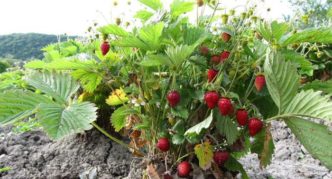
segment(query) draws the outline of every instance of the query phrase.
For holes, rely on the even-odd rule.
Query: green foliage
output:
[[[150,8],[154,10],[157,10],[162,8],[163,6],[160,0],[140,0],[138,1]]]
[[[35,72],[30,74],[26,79],[28,83],[41,91],[44,95],[37,94],[30,91],[25,91],[19,90],[0,93],[0,102],[1,116],[0,120],[1,124],[6,124],[18,121],[26,118],[34,114],[35,114],[39,122],[50,137],[54,139],[59,139],[67,135],[68,135],[86,130],[91,129],[90,123],[97,119],[95,105],[88,102],[79,103],[71,98],[77,91],[79,87],[78,83],[65,73]]]
[[[260,161],[260,165],[264,167],[265,167],[271,163],[273,153],[275,148],[271,132],[270,131],[270,127],[269,127],[267,128],[266,128],[261,132],[255,136],[255,140],[251,147],[251,151],[258,154],[258,157]]]
[[[318,158],[327,168],[332,169],[332,151],[330,150],[332,146],[332,132],[326,126],[309,121],[303,119],[297,118],[291,118],[285,120],[286,124],[300,141],[303,146],[314,156],[312,157]]]
[[[241,163],[236,160],[233,156],[230,156],[230,157],[226,162],[224,165],[225,167],[226,168],[231,171],[239,171],[241,173],[242,177],[242,179],[249,179],[249,177],[245,170],[244,169]]]
[[[307,91],[302,91],[296,95],[293,99],[288,105],[283,112],[284,115],[292,116],[318,118],[323,119],[332,120],[332,102],[329,95],[322,96],[321,92],[314,92],[313,90],[309,90]]]
[[[303,87],[304,90],[314,89],[312,90],[316,91],[323,91],[325,93],[332,94],[332,80],[324,81],[316,80],[309,83],[306,83]]]
[[[111,34],[119,36],[124,36],[124,37],[129,35],[128,32],[127,32],[122,28],[117,25],[111,24],[109,25],[108,25],[98,28],[99,29],[97,30],[103,34]]]
[[[199,135],[202,130],[205,129],[209,128],[213,120],[213,112],[211,112],[211,114],[204,120],[194,126],[193,126],[186,131],[184,135],[187,137],[198,135]]]
[[[312,76],[314,71],[314,68],[311,62],[302,55],[293,51],[289,50],[284,50],[286,51],[282,51],[283,56],[284,54],[285,60],[290,61],[296,64],[300,67],[300,72],[301,74],[305,74],[309,76]]]
[[[151,18],[153,15],[153,13],[145,10],[141,10],[139,11],[135,14],[135,18],[139,18],[140,19],[144,22]]]
[[[330,28],[321,28],[317,29],[310,29],[304,30],[300,32],[293,34],[286,38],[281,41],[282,46],[285,46],[296,43],[302,43],[306,42],[313,43],[332,43],[332,29]]]
[[[171,14],[172,18],[176,18],[180,15],[184,13],[186,13],[192,11],[194,7],[194,3],[190,1],[182,0],[174,0],[171,5],[170,10],[170,16]]]
[[[72,72],[72,77],[80,81],[81,84],[85,91],[89,92],[90,93],[94,92],[99,85],[101,84],[103,77],[104,74],[102,73],[91,70],[90,70],[79,69]]]
[[[237,129],[237,124],[234,123],[234,120],[227,116],[228,117],[222,117],[224,116],[217,115],[217,121],[216,126],[218,129],[220,134],[226,137],[227,141],[227,144],[231,145],[232,144],[236,141],[240,133],[239,132]]]
[[[270,55],[268,52],[267,58],[264,65],[264,71],[268,89],[271,96],[273,100],[279,109],[279,113],[282,113],[293,98],[296,94],[299,87],[299,77],[296,70],[295,66],[290,62],[286,62],[280,54],[271,53]]]
[[[66,106],[62,104],[53,103],[41,104],[38,111],[37,115],[36,115],[40,122],[42,126],[49,136],[54,139],[59,139],[65,136],[71,135],[71,134],[83,132],[84,130],[88,130],[92,128],[91,122],[95,121],[97,117],[96,112],[96,108],[92,103],[86,102],[78,103],[74,102]]]
[[[40,73],[37,72],[29,74],[26,78],[26,81],[35,88],[40,90],[53,98],[58,102],[64,103],[69,101],[74,94],[76,93],[79,88],[79,84],[67,74],[63,73],[54,73],[48,72]]]
[[[11,56],[12,58],[24,60],[35,58],[39,59],[43,58],[43,53],[40,49],[45,46],[51,43],[55,43],[58,42],[58,37],[55,35],[49,35],[33,33],[30,33],[26,34],[16,34],[4,35],[0,35],[0,57],[6,57]],[[65,40],[68,38],[65,36],[60,36],[59,39]],[[76,38],[74,37],[68,37],[71,38]]]
[[[132,109],[127,106],[123,106],[118,108],[112,113],[111,120],[112,126],[114,127],[115,131],[119,132],[120,130],[126,126],[129,115],[132,115],[136,113],[136,111]]]
[[[0,92],[7,90],[22,88],[25,84],[26,83],[22,80],[23,72],[18,70],[16,71],[14,71],[2,73],[0,75]]]
[[[25,91],[19,90],[13,91],[8,91],[1,93],[0,94],[0,114],[1,112],[0,120],[0,124],[6,125],[26,118],[36,113],[40,103],[53,103],[50,99],[44,96],[39,95],[30,91]]]
[[[10,167],[3,167],[1,168],[0,169],[0,173],[6,172],[12,170],[12,168]]]

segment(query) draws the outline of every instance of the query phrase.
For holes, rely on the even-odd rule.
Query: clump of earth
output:
[[[50,179],[59,179],[66,178],[71,179],[75,178],[88,179],[92,179],[96,178],[101,179],[133,179],[140,178],[144,167],[141,163],[141,159],[133,158],[128,150],[117,144],[112,142],[96,130],[92,130],[84,134],[71,136],[58,141],[51,141],[42,131],[32,131],[18,134],[11,132],[10,127],[0,128],[0,168],[9,167],[8,171],[0,172],[0,178],[7,179],[45,178]],[[256,154],[251,154],[244,157],[240,160],[249,176],[254,179],[271,178],[278,179],[297,178],[295,179],[303,178],[332,179],[332,172],[311,156],[299,142],[286,126],[283,122],[272,122],[272,133],[276,147],[272,162],[267,168],[263,169],[259,168],[259,162]]]

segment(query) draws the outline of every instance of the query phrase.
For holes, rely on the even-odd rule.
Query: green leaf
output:
[[[136,112],[136,111],[132,109],[127,106],[123,106],[118,108],[112,113],[111,117],[111,121],[112,125],[114,128],[116,132],[118,132],[123,128],[126,126],[127,122],[127,117],[132,114],[135,114]]]
[[[283,115],[288,116],[298,116],[298,117],[302,116],[314,118],[318,118],[323,119],[332,120],[332,102],[329,95],[322,96],[322,92],[318,91],[319,92],[314,92],[313,90],[309,90],[307,91],[302,91],[295,96],[284,111]]]
[[[145,5],[149,7],[154,10],[157,10],[162,8],[163,6],[160,0],[140,0],[138,1]]]
[[[185,132],[185,124],[183,120],[178,120],[172,128],[172,130],[176,132],[176,134],[174,135],[172,135],[172,143],[177,145],[182,144],[185,140],[184,134]]]
[[[112,44],[116,46],[125,47],[133,47],[140,48],[144,50],[150,50],[150,47],[148,45],[138,38],[134,36],[130,35],[131,36],[124,37],[119,40],[113,41]]]
[[[312,89],[316,91],[324,91],[322,92],[332,94],[332,80],[324,81],[316,80],[309,83],[306,83],[303,87],[304,90],[307,90]]]
[[[212,145],[208,142],[205,142],[201,144],[197,144],[194,148],[195,155],[197,156],[199,162],[199,166],[204,170],[211,168],[211,166],[213,159],[213,149]]]
[[[300,72],[303,74],[305,74],[312,77],[313,73],[314,68],[311,62],[303,56],[293,51],[289,50],[283,50],[282,53],[287,61],[295,62],[300,68]]]
[[[168,47],[165,52],[175,66],[178,67],[187,59],[189,60],[189,56],[193,53],[194,49],[194,47],[192,46],[182,45],[178,45],[180,46],[172,47]]]
[[[58,102],[65,103],[76,93],[79,88],[79,84],[73,79],[72,79],[70,75],[65,73],[45,72],[42,73],[38,72],[34,72],[32,73],[27,75],[26,80],[30,85],[40,90],[48,95],[52,97]]]
[[[313,43],[328,43],[326,44],[332,43],[332,29],[330,28],[319,28],[317,29],[307,29],[301,32],[298,32],[286,38],[281,42],[282,46],[285,46],[296,43],[302,43],[306,42]]]
[[[287,125],[295,135],[300,141],[303,146],[314,156],[312,157],[319,159],[325,166],[331,170],[332,168],[332,133],[326,126],[309,121],[302,119],[296,118],[292,118],[290,119],[286,119],[285,121]]]
[[[73,77],[74,78],[80,81],[81,85],[83,86],[84,90],[90,93],[94,92],[99,85],[102,81],[103,77],[103,73],[91,70],[87,70],[79,69],[77,70],[76,70],[71,73]]]
[[[270,53],[267,57],[265,61],[264,68],[264,72],[266,80],[267,87],[270,94],[273,100],[279,109],[279,113],[282,113],[293,98],[296,94],[299,87],[299,76],[297,73],[296,67],[290,62],[286,62],[280,54]]]
[[[129,35],[129,33],[119,26],[114,24],[110,24],[110,25],[103,26],[98,28],[97,30],[103,34],[111,34],[124,37]]]
[[[187,30],[186,28],[183,35],[184,41],[184,43],[187,45],[191,45],[195,44],[198,40],[204,36],[206,36],[206,33],[204,28],[194,27],[189,27]]]
[[[225,167],[226,168],[231,171],[237,172],[239,171],[241,173],[242,177],[242,179],[249,179],[249,178],[241,163],[236,160],[233,156],[229,156],[231,157],[228,159],[224,165]]]
[[[139,65],[148,67],[155,66],[165,65],[170,66],[172,64],[170,60],[167,56],[161,55],[149,55],[145,56],[144,60],[139,63],[141,64]]]
[[[161,37],[164,26],[164,23],[162,22],[152,25],[149,25],[144,27],[140,30],[138,35],[141,40],[146,44],[148,45],[150,50],[155,50],[159,49],[160,45],[161,45],[160,41],[160,37]]]
[[[239,132],[237,129],[237,125],[230,117],[226,116],[217,115],[217,122],[216,126],[218,129],[220,133],[220,134],[225,136],[229,145],[233,144],[237,139],[240,133]]]
[[[213,113],[211,110],[211,114],[204,120],[194,126],[190,128],[185,132],[185,136],[189,136],[188,137],[195,135],[199,135],[202,130],[205,129],[209,128],[213,120]]]
[[[263,129],[262,132],[258,133],[255,137],[255,140],[253,144],[252,143],[251,151],[258,154],[258,157],[260,161],[260,166],[261,166],[265,167],[271,163],[272,156],[274,152],[275,147],[273,141],[272,135],[270,131],[270,125],[269,123],[269,127]]]
[[[42,126],[49,136],[53,139],[59,139],[65,136],[76,133],[83,132],[84,130],[88,130],[92,128],[91,122],[95,121],[97,117],[96,111],[97,109],[93,104],[88,102],[78,103],[74,101],[71,105],[66,106],[59,104],[53,104],[49,103],[41,104],[39,110],[37,114],[37,118],[38,118]]]
[[[327,17],[332,18],[332,7],[330,7],[327,13]]]
[[[172,4],[171,5],[170,9],[170,13],[172,17],[173,18],[177,18],[179,15],[192,11],[194,7],[194,3],[190,1],[180,0],[174,0]]]
[[[147,21],[149,19],[153,16],[153,13],[145,10],[141,10],[137,12],[134,17],[137,18],[141,19],[143,22]]]
[[[279,41],[282,36],[287,32],[288,32],[289,28],[289,27],[288,23],[278,23],[277,21],[273,21],[271,24],[271,28],[273,37],[276,41]]]
[[[28,62],[25,66],[25,68],[35,69],[60,70],[67,70],[84,69],[88,69],[95,64],[95,61],[93,60],[88,60],[84,62],[74,60],[62,59],[56,59],[58,60],[54,60],[48,63],[44,61],[36,60]]]
[[[40,103],[52,103],[52,100],[44,96],[34,93],[30,91],[14,90],[10,91],[7,91],[3,93],[0,93],[0,124],[4,124],[3,125],[15,122],[26,118],[36,113]]]

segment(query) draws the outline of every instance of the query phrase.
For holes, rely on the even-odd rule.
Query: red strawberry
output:
[[[170,143],[168,139],[169,138],[160,138],[157,143],[157,149],[158,147],[161,151],[165,152],[168,151],[170,147]]]
[[[217,92],[213,91],[208,91],[210,92],[206,92],[204,96],[204,99],[209,109],[211,109],[215,108],[215,107],[218,103],[219,96]]]
[[[225,32],[224,31],[221,35],[222,38],[224,42],[227,42],[231,39],[231,35],[229,33]]]
[[[259,132],[260,132],[263,127],[263,122],[257,118],[251,118],[248,123],[249,133],[250,136],[254,136]]]
[[[218,71],[213,69],[209,69],[207,73],[208,81],[208,82],[212,82],[215,78],[218,73]]]
[[[101,44],[100,48],[101,48],[102,55],[105,56],[108,52],[110,48],[110,46],[108,42],[106,41],[105,41]]]
[[[255,79],[255,86],[258,92],[260,92],[262,90],[266,83],[265,78],[265,76],[261,74],[259,75],[257,75]]]
[[[205,46],[201,46],[200,49],[200,54],[204,56],[207,56],[209,52],[209,48]]]
[[[237,121],[240,126],[245,126],[247,124],[248,116],[248,112],[244,109],[238,109],[236,113],[236,117]]]
[[[163,177],[163,179],[173,179],[173,177],[169,174],[164,174]]]
[[[171,107],[175,107],[180,101],[180,93],[178,91],[172,90],[174,91],[170,91],[167,95],[167,99],[169,103],[169,104]]]
[[[230,155],[229,154],[227,151],[216,151],[218,152],[214,152],[214,154],[213,158],[214,162],[220,166],[224,164],[229,158]]]
[[[224,51],[220,54],[220,58],[221,62],[223,62],[229,57],[230,53],[229,51]]]
[[[225,97],[223,97],[218,101],[218,105],[220,113],[224,116],[231,114],[233,111],[233,106],[230,99]]]
[[[177,172],[179,177],[188,177],[190,173],[191,169],[191,164],[189,163],[190,162],[184,161],[180,163],[177,168]]]
[[[220,56],[216,55],[213,55],[211,58],[211,62],[216,65],[220,63],[221,61],[220,60]]]

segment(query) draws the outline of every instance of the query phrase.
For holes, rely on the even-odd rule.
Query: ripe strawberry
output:
[[[221,57],[217,55],[213,55],[211,58],[211,62],[216,65],[220,63],[221,62],[220,58]]]
[[[169,174],[164,174],[163,177],[163,179],[173,179],[173,177]]]
[[[206,92],[204,96],[204,99],[209,109],[211,109],[215,108],[215,107],[218,103],[219,96],[217,92],[215,91],[208,91],[210,92]]]
[[[257,75],[255,79],[255,86],[258,92],[260,92],[262,90],[266,83],[265,78],[265,76],[261,74],[259,75]]]
[[[218,101],[218,105],[220,113],[224,116],[231,114],[233,111],[233,106],[230,99],[225,97],[223,97]]]
[[[158,147],[161,151],[165,152],[168,151],[170,147],[170,143],[168,139],[169,138],[160,138],[157,143],[157,149]]]
[[[214,152],[214,154],[213,158],[214,162],[220,166],[222,166],[229,158],[229,153],[226,151],[216,151],[218,152]]]
[[[108,42],[106,41],[105,41],[101,44],[100,48],[101,48],[102,55],[105,56],[108,52],[110,48],[110,46]]]
[[[171,107],[175,107],[180,101],[180,93],[178,91],[172,90],[174,91],[170,91],[167,95],[167,99],[169,103],[169,104]]]
[[[213,69],[209,69],[207,73],[208,82],[210,82],[214,81],[215,78],[218,73],[218,71]]]
[[[250,136],[254,136],[259,132],[260,132],[263,127],[263,122],[257,118],[251,118],[248,123],[249,133]]]
[[[201,46],[200,49],[200,54],[204,56],[207,56],[209,52],[209,48],[205,46]]]
[[[180,163],[177,168],[177,172],[179,177],[188,177],[190,173],[191,169],[191,164],[189,163],[190,162],[184,161]]]
[[[229,58],[230,52],[228,51],[224,51],[220,54],[220,58],[221,62],[225,62],[223,61],[227,60],[228,56]]]
[[[227,42],[231,39],[231,35],[229,33],[225,32],[224,31],[221,35],[222,38],[224,42]]]
[[[236,113],[236,117],[237,121],[240,126],[245,126],[247,124],[248,116],[248,112],[244,109],[238,109]]]

